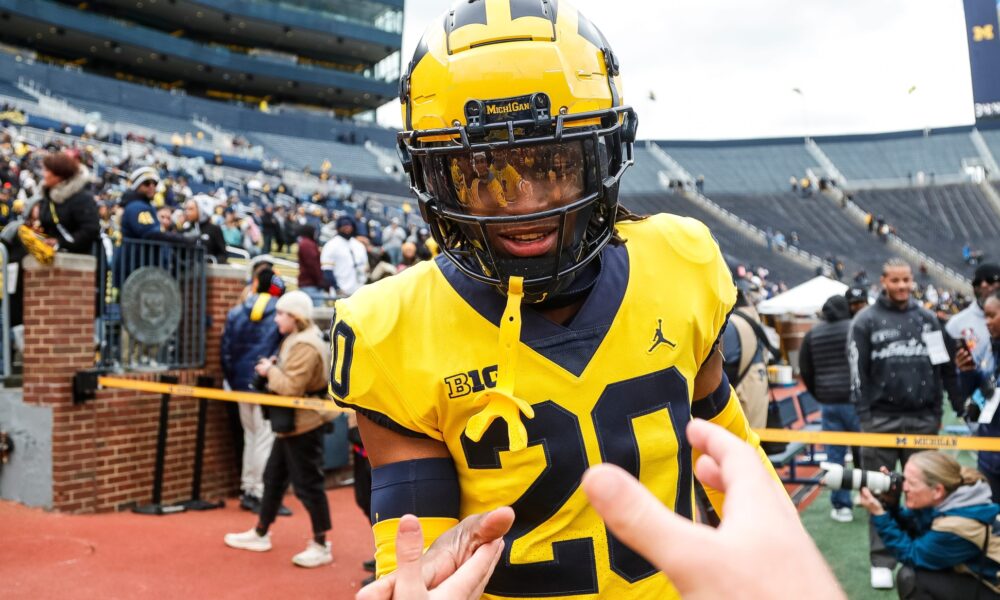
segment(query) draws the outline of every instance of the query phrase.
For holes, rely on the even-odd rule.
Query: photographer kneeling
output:
[[[962,466],[953,458],[937,451],[922,451],[911,456],[904,467],[905,508],[884,505],[866,488],[861,488],[860,503],[874,516],[872,521],[885,545],[903,565],[896,576],[900,599],[942,599],[983,600],[1000,598],[997,576],[1000,557],[1000,528],[996,522],[1000,507],[992,501],[990,488],[978,471]]]
[[[232,547],[261,552],[271,550],[269,528],[276,518],[281,501],[291,481],[296,495],[309,513],[314,536],[305,550],[293,557],[293,564],[304,567],[317,567],[332,562],[331,548],[325,534],[332,527],[322,468],[324,426],[336,415],[313,410],[269,407],[268,412],[276,438],[263,474],[264,488],[257,527],[245,532],[225,535],[225,543]],[[277,302],[275,320],[284,339],[281,344],[277,361],[270,358],[261,359],[254,369],[258,376],[266,379],[266,391],[285,396],[325,395],[327,380],[326,366],[329,360],[329,350],[318,327],[311,321],[312,301],[303,291],[285,293]]]

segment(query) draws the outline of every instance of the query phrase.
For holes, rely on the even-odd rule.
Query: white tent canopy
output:
[[[835,295],[843,295],[849,287],[845,284],[823,276],[818,276],[785,292],[760,303],[757,308],[760,314],[775,315],[790,314],[806,316],[814,316],[819,312],[826,300]]]

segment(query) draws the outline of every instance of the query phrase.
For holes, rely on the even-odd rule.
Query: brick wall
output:
[[[51,266],[43,266],[29,258],[25,260],[25,303],[24,402],[53,408],[52,454],[53,509],[68,512],[94,512],[118,510],[150,502],[161,398],[157,394],[111,389],[99,390],[95,399],[78,406],[72,400],[72,379],[76,372],[94,367],[95,260],[88,256],[59,254]],[[189,499],[194,458],[198,400],[174,396],[170,403],[162,502],[171,503]],[[228,402],[208,401],[206,436],[201,497],[212,500],[238,491],[239,476],[230,426]],[[200,375],[210,375],[220,384],[219,344],[227,310],[236,303],[243,286],[242,271],[223,267],[210,267],[207,294],[208,327],[206,341],[206,368],[171,372],[183,383],[194,384]],[[128,378],[158,380],[158,374],[132,375]]]

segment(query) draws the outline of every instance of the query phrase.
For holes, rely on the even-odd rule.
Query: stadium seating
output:
[[[357,121],[336,119],[327,114],[277,107],[269,114],[241,104],[221,102],[140,85],[42,63],[25,60],[0,52],[0,80],[10,86],[19,80],[32,81],[55,96],[83,100],[156,113],[187,121],[194,116],[199,116],[225,129],[236,132],[255,131],[319,139],[332,139],[353,134],[359,144],[368,139],[388,148],[394,148],[395,131]],[[17,97],[24,97],[19,89]]]
[[[1000,160],[1000,129],[979,129],[979,131],[986,143],[994,159]],[[996,176],[995,172],[992,176]]]
[[[781,253],[769,250],[753,233],[739,230],[728,221],[681,195],[662,192],[650,194],[626,195],[621,200],[624,205],[635,212],[642,214],[654,214],[664,212],[686,216],[700,220],[710,228],[727,260],[731,265],[742,264],[749,266],[765,266],[771,273],[769,279],[776,282],[783,281],[790,286],[803,282],[814,276],[813,270]]]
[[[816,161],[808,152],[801,140],[779,140],[772,142],[728,142],[725,146],[721,143],[659,142],[660,147],[694,177],[701,175],[705,178],[705,192],[757,193],[774,192],[788,189],[790,176],[803,177],[808,169],[817,169]]]
[[[0,96],[26,101],[30,102],[34,102],[35,98],[24,92],[15,85],[6,81],[0,81]]]
[[[636,144],[634,148],[634,157],[635,163],[623,178],[621,184],[621,194],[643,194],[662,192],[664,187],[660,182],[659,175],[664,169],[654,155],[640,144]]]
[[[335,142],[261,133],[253,133],[246,136],[253,143],[260,144],[290,167],[299,169],[308,167],[316,174],[325,160],[329,160],[333,165],[332,172],[354,177],[375,178],[386,178],[385,174],[378,168],[376,158],[362,147]]]
[[[938,175],[961,173],[962,158],[978,158],[979,154],[972,142],[968,127],[957,131],[932,132],[925,135],[920,132],[908,132],[875,136],[856,136],[833,138],[820,138],[816,140],[820,148],[832,161],[849,181],[857,180],[894,178],[907,179],[922,171],[929,179],[931,173]]]
[[[823,196],[800,197],[797,193],[784,193],[747,195],[735,194],[709,194],[710,198],[721,206],[761,228],[782,232],[788,242],[793,231],[799,235],[799,247],[821,257],[834,256],[844,261],[848,278],[860,269],[864,269],[870,278],[878,274],[884,261],[892,255],[889,249],[881,243],[861,225],[852,220],[832,201]]]
[[[1000,219],[978,185],[965,184],[929,187],[863,191],[855,194],[854,201],[864,210],[883,217],[896,228],[897,235],[923,252],[962,273],[971,270],[962,260],[962,247],[967,241],[975,248],[996,250],[1000,234]],[[994,254],[991,259],[999,258]]]
[[[69,97],[65,100],[72,106],[84,112],[91,113],[95,112],[101,114],[101,120],[112,123],[116,122],[154,130],[164,133],[166,137],[161,141],[166,142],[170,134],[177,133],[182,135],[186,133],[194,134],[201,130],[189,120],[127,106],[117,105]]]

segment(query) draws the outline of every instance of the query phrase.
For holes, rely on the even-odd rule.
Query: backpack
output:
[[[767,422],[770,393],[767,375],[767,357],[778,352],[770,344],[762,328],[752,316],[740,310],[735,310],[731,320],[739,337],[741,350],[737,378],[732,383],[751,428],[764,428]],[[762,349],[761,359],[755,360],[758,354],[758,349]]]

